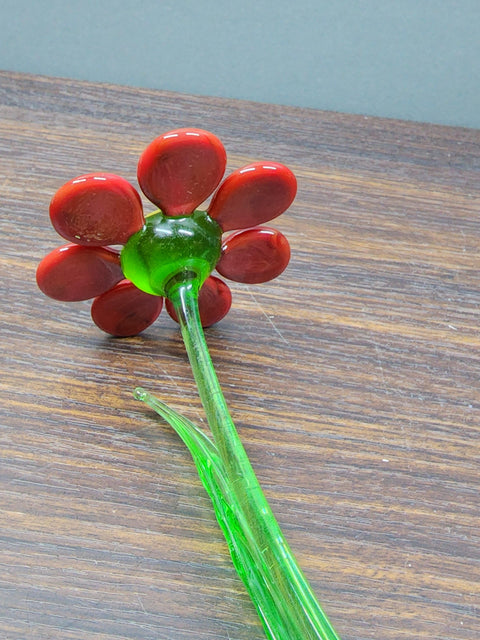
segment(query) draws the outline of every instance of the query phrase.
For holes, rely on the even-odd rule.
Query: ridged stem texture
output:
[[[183,338],[199,393],[213,437],[213,441],[191,422],[142,389],[136,389],[136,396],[156,411],[174,428],[190,450],[203,484],[212,501],[217,519],[227,541],[234,565],[256,607],[268,640],[340,640],[314,595],[295,559],[270,508],[254,472],[231,417],[209,354],[199,316],[196,283],[187,281],[171,287],[169,294],[179,320]]]

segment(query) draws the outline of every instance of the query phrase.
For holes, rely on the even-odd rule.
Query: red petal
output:
[[[226,283],[214,276],[209,276],[200,290],[198,302],[201,322],[203,327],[207,327],[221,320],[228,312],[231,306],[232,298],[230,289]],[[170,300],[166,299],[165,304],[169,315],[177,322],[179,321],[172,304]]]
[[[56,249],[46,256],[39,264],[36,275],[38,286],[45,294],[52,298],[63,301],[74,301],[85,300],[100,295],[124,278],[120,265],[119,254],[116,250],[100,247],[84,247],[73,244],[69,244]]]
[[[142,206],[139,194],[129,182],[113,174],[101,173],[80,176],[68,182],[57,191],[50,204],[50,215],[53,226],[59,234],[68,240],[80,245],[101,246],[112,244],[124,244],[132,234],[141,229],[144,223]]]
[[[252,284],[269,281],[282,273],[288,264],[290,257],[290,249],[288,241],[284,235],[277,230],[265,227],[259,227],[235,233],[226,238],[222,246],[222,255],[216,267],[217,271],[222,275],[234,281]]]
[[[137,174],[139,183],[145,195],[168,216],[189,215],[212,193],[219,183],[225,171],[226,157],[224,147],[218,138],[209,132],[198,129],[177,129],[155,139],[145,150],[139,160]]]
[[[271,220],[285,211],[291,204],[295,198],[297,185],[295,176],[286,166],[272,162],[256,162],[234,172],[227,177],[218,190],[213,199],[208,210],[209,215],[217,221],[224,231],[248,228]]]
[[[164,298],[148,294],[140,290],[128,280],[124,280],[93,301],[91,310],[92,318],[96,325],[105,332],[117,337],[126,337],[136,335],[144,330],[156,320],[161,311]]]

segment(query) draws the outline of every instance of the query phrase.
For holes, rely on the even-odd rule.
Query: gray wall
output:
[[[45,0],[0,0],[0,65],[3,69],[226,97],[472,127],[480,127],[480,0],[237,0],[122,0]]]

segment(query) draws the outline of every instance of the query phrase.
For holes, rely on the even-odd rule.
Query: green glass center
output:
[[[168,297],[168,290],[172,282],[184,279],[194,280],[199,288],[213,270],[220,257],[222,231],[219,225],[203,211],[195,211],[192,215],[179,217],[167,217],[160,210],[147,217],[143,228],[129,238],[121,253],[121,264],[124,275],[140,289],[148,293]]]

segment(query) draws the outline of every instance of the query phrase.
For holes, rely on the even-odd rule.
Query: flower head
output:
[[[296,179],[286,166],[272,162],[255,162],[235,171],[221,182],[226,166],[225,150],[219,139],[211,133],[198,129],[178,129],[158,137],[143,151],[138,164],[138,182],[144,194],[159,209],[144,217],[141,197],[128,181],[114,174],[102,173],[79,176],[60,187],[50,203],[50,217],[55,230],[69,242],[48,254],[37,267],[37,283],[46,295],[61,301],[75,301],[93,299],[91,311],[94,322],[106,332],[116,336],[136,335],[154,322],[162,309],[165,297],[167,311],[176,320],[175,313],[168,299],[169,290],[177,277],[190,273],[198,285],[200,315],[203,326],[208,326],[220,320],[230,310],[231,293],[227,283],[210,273],[214,270],[230,280],[252,284],[269,281],[279,275],[289,263],[290,249],[285,236],[277,230],[261,225],[283,213],[290,205],[296,195]],[[214,193],[206,211],[196,209]],[[225,237],[224,232],[235,231]]]

